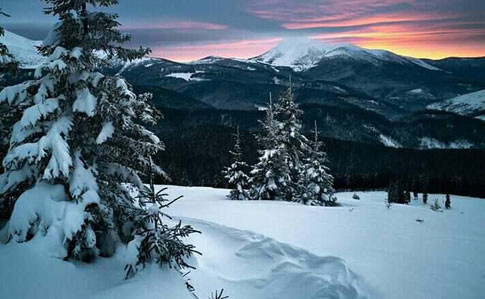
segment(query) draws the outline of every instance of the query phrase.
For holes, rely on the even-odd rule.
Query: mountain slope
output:
[[[36,46],[37,47],[42,45],[42,41],[33,41],[11,32],[5,30],[5,35],[0,37],[0,43],[6,45],[10,52],[16,59],[20,64],[22,68],[33,68],[39,65],[44,61],[44,57],[38,53]]]
[[[437,110],[441,110],[456,113],[462,115],[474,117],[485,121],[485,89],[479,91],[463,95],[450,99],[444,101],[431,104],[427,106],[428,109]]]

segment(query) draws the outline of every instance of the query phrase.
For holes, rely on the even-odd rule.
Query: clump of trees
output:
[[[302,132],[301,118],[303,113],[295,103],[291,83],[288,89],[281,95],[276,103],[272,103],[271,96],[266,112],[265,118],[261,120],[262,132],[257,135],[259,157],[257,163],[253,165],[249,173],[249,191],[243,198],[258,200],[272,200],[293,201],[308,205],[335,205],[337,200],[334,196],[333,179],[328,166],[329,162],[326,154],[322,149],[323,144],[319,140],[318,131],[315,124],[314,136],[312,140],[307,139]],[[232,165],[224,171],[226,178],[235,188],[231,193],[231,198],[238,199],[240,194],[244,194],[240,189],[241,183],[233,184],[243,178],[244,183],[247,176],[233,170],[238,165],[248,165],[237,162],[242,156],[232,153],[234,159]],[[237,137],[235,151],[240,145]],[[232,175],[228,175],[230,170]]]

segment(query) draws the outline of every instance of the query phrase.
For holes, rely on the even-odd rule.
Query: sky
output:
[[[287,38],[306,37],[330,43],[350,43],[366,48],[389,50],[398,54],[422,58],[442,58],[452,56],[470,57],[485,56],[485,0],[164,0],[119,0],[120,4],[109,10],[119,14],[123,30],[133,35],[131,46],[141,45],[151,47],[152,55],[178,61],[190,61],[212,55],[217,56],[247,58],[262,54]],[[33,39],[42,40],[56,20],[52,17],[43,15],[44,2],[40,0],[0,0],[0,7],[10,14],[11,18],[1,18],[0,23],[6,29]]]

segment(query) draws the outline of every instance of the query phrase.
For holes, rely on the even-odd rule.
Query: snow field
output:
[[[206,299],[214,290],[223,288],[230,299],[247,298],[257,299],[376,298],[404,299],[413,298],[439,299],[454,298],[479,299],[485,292],[485,234],[483,227],[485,216],[485,200],[451,195],[453,209],[440,212],[431,211],[430,206],[437,198],[443,207],[444,195],[430,195],[426,207],[420,199],[408,205],[393,205],[388,209],[385,204],[386,192],[357,192],[361,200],[352,199],[353,192],[337,193],[341,207],[313,207],[284,202],[232,201],[226,199],[229,190],[197,187],[167,186],[170,197],[185,195],[166,212],[201,231],[202,235],[193,235],[186,241],[194,244],[204,255],[192,257],[190,263],[198,268],[186,276],[194,287],[199,298]],[[150,266],[130,280],[124,280],[123,268],[129,258],[128,250],[122,246],[113,258],[100,258],[93,264],[63,261],[57,258],[49,243],[49,238],[39,234],[29,242],[17,244],[13,242],[0,246],[0,298],[118,298],[158,298],[181,299],[192,298],[179,274],[173,271]]]
[[[418,201],[412,200],[410,205],[393,205],[388,210],[385,204],[387,192],[357,192],[361,200],[352,199],[353,192],[337,193],[338,200],[343,206],[334,208],[305,206],[297,204],[281,202],[271,202],[229,201],[225,200],[226,190],[202,188],[173,187],[168,189],[172,195],[185,194],[183,198],[172,207],[170,213],[175,215],[200,219],[243,230],[257,232],[280,242],[304,249],[319,257],[335,256],[343,259],[348,267],[363,278],[369,288],[376,292],[370,298],[392,298],[396,299],[427,298],[481,298],[485,291],[485,231],[483,227],[485,220],[485,200],[451,195],[452,209],[441,213],[432,211],[429,206],[438,198],[443,207],[444,195],[429,195],[428,205],[423,204],[420,196]],[[422,218],[422,223],[415,221]]]

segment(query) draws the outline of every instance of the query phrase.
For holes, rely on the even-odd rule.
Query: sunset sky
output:
[[[258,55],[270,49],[286,38],[303,36],[332,43],[351,43],[367,48],[386,49],[402,55],[431,58],[441,58],[451,56],[485,56],[485,0],[304,0],[180,0],[176,1],[150,0],[120,0],[120,5],[112,9],[119,14],[123,29],[133,35],[132,45],[142,45],[151,47],[155,56],[181,61],[189,61],[211,55],[246,58]],[[2,18],[0,22],[7,29],[33,39],[43,39],[55,19],[42,14],[43,1],[38,0],[0,0],[0,6],[12,15],[10,19]]]

